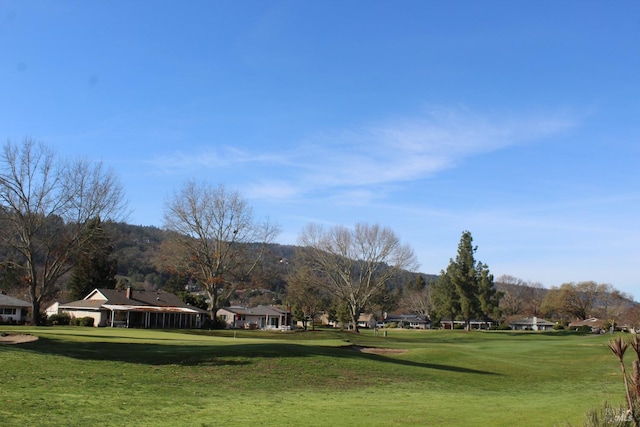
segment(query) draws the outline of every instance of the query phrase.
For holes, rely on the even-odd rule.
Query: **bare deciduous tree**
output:
[[[630,303],[633,299],[632,297],[616,289],[610,284],[598,284],[598,298],[599,304],[595,311],[595,315],[608,320],[612,323],[618,323],[624,314],[630,307]]]
[[[358,318],[361,311],[375,294],[381,290],[392,277],[402,270],[415,270],[418,266],[414,252],[409,246],[401,243],[399,238],[390,228],[359,223],[352,230],[341,225],[326,229],[316,224],[310,224],[302,232],[299,238],[299,244],[305,248],[299,256],[304,257],[302,264],[309,265],[313,272],[321,276],[326,290],[347,306],[355,332],[358,332]]]
[[[105,220],[119,221],[125,217],[124,192],[113,172],[104,168],[101,163],[91,163],[85,160],[67,161],[57,158],[52,149],[26,138],[21,144],[6,142],[0,155],[0,191],[2,242],[12,253],[15,260],[13,264],[27,288],[32,308],[32,323],[39,324],[41,303],[57,294],[57,281],[73,268],[77,255],[96,244],[96,235],[104,233],[103,227],[96,227],[96,221]]]
[[[289,281],[287,289],[287,296],[288,302],[292,304],[295,315],[302,323],[305,330],[307,329],[307,322],[311,322],[311,329],[315,330],[315,322],[322,310],[328,307],[330,302],[318,279],[312,276],[308,268],[303,266],[293,275]]]
[[[525,314],[532,316],[539,316],[541,308],[542,303],[547,292],[543,285],[539,282],[526,281],[527,291],[525,295]]]
[[[593,315],[592,311],[596,305],[599,295],[600,289],[597,283],[593,281],[589,281],[587,282],[581,282],[577,284],[570,283],[561,285],[560,289],[565,305],[566,311],[577,318],[583,320]]]
[[[524,302],[523,296],[525,291],[524,286],[525,284],[523,280],[510,275],[503,275],[496,279],[496,282],[505,288],[504,295],[500,302],[501,309],[506,316],[511,316],[516,314],[520,314],[523,310]]]
[[[502,275],[496,281],[504,290],[504,294],[500,301],[500,305],[505,315],[509,316],[517,314],[531,316],[539,316],[540,307],[546,291],[540,283],[528,281],[509,275]]]
[[[431,285],[427,283],[422,275],[418,275],[415,282],[406,284],[401,300],[401,304],[411,312],[429,319],[432,308],[431,293]]]
[[[262,260],[268,243],[272,242],[279,232],[279,228],[268,221],[258,222],[254,220],[252,209],[237,191],[226,191],[223,185],[215,187],[205,183],[199,184],[188,182],[167,201],[164,219],[166,228],[173,232],[173,236],[181,251],[174,262],[187,266],[206,291],[208,299],[208,309],[213,320],[221,302],[228,298],[240,281],[248,278]]]

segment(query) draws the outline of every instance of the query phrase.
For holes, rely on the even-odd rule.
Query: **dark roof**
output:
[[[107,289],[95,289],[107,299],[109,305],[142,305],[166,307],[183,307],[188,308],[190,306],[183,302],[177,295],[162,291],[146,291],[130,290],[130,298],[127,298],[127,290]],[[90,294],[85,300],[91,296]]]
[[[574,321],[569,324],[569,327],[576,327],[585,326],[598,327],[602,328],[606,322],[604,319],[593,318],[589,318],[587,319]]]
[[[29,302],[12,297],[7,295],[3,293],[0,293],[0,306],[7,307],[31,307],[31,304]]]
[[[431,323],[430,320],[420,316],[412,314],[400,314],[398,315],[390,316],[384,321],[389,322],[402,322],[423,323]]]
[[[252,315],[256,316],[269,315],[281,315],[285,314],[285,311],[275,307],[272,307],[260,305],[252,308],[238,306],[224,307],[219,310],[225,310],[232,313],[242,315]]]
[[[72,308],[100,310],[104,305],[113,306],[121,306],[141,308],[179,308],[192,310],[204,313],[208,313],[206,311],[189,305],[182,301],[177,295],[162,291],[147,291],[129,290],[107,289],[100,288],[95,289],[82,300],[59,305],[68,309]],[[129,297],[126,296],[129,292]]]

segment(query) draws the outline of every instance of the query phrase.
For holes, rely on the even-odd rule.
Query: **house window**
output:
[[[16,308],[10,308],[4,307],[6,308],[0,308],[0,314],[7,315],[16,315]]]

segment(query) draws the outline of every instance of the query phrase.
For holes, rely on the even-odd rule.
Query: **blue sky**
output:
[[[187,180],[205,181],[239,191],[253,207],[256,217],[268,217],[283,227],[278,243],[295,244],[300,231],[308,222],[348,226],[360,221],[388,226],[415,249],[423,273],[438,273],[455,254],[462,231],[470,230],[478,247],[477,258],[487,263],[496,277],[505,273],[549,287],[587,280],[607,283],[636,297],[640,295],[640,58],[640,3],[636,1],[336,1],[144,1],[0,0],[0,138],[16,141],[29,137],[53,146],[60,155],[102,161],[119,175],[132,210],[128,223],[161,226],[165,198]]]

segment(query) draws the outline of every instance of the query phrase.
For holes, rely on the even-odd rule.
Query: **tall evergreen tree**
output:
[[[406,285],[406,290],[411,292],[412,291],[423,291],[427,285],[427,284],[422,274],[418,274],[415,279],[416,280],[410,281],[408,281]]]
[[[436,281],[431,283],[431,298],[433,306],[432,311],[432,320],[436,322],[442,322],[444,318],[449,320],[453,330],[453,323],[459,312],[459,305],[457,292],[451,280],[453,273],[453,265],[449,264],[446,271],[441,271],[440,275]]]
[[[450,279],[455,288],[458,298],[460,311],[460,315],[464,321],[466,330],[470,330],[470,321],[479,311],[479,306],[477,296],[478,280],[476,266],[476,262],[474,258],[474,254],[477,248],[472,245],[472,237],[470,232],[465,231],[462,235],[458,248],[458,252],[455,261],[451,260],[450,265],[452,266]]]
[[[465,322],[465,329],[470,330],[470,322],[473,318],[478,317],[487,320],[497,317],[499,313],[498,305],[501,294],[496,291],[493,281],[493,277],[490,273],[487,265],[476,261],[474,255],[477,249],[473,244],[472,234],[468,231],[464,231],[459,242],[457,255],[455,260],[451,259],[446,271],[441,276],[436,285],[436,294],[434,303],[437,307],[437,311],[439,315],[454,314]]]
[[[117,259],[111,257],[114,247],[110,243],[110,239],[99,219],[94,219],[89,226],[93,237],[91,242],[82,253],[80,253],[75,265],[70,282],[70,299],[75,300],[82,299],[91,291],[96,288],[100,288],[115,289],[117,281],[115,277],[117,273]]]
[[[499,291],[495,288],[493,275],[490,273],[487,265],[479,262],[477,271],[478,273],[478,288],[477,292],[480,314],[483,320],[487,321],[498,318],[500,315],[499,303],[504,293]]]

